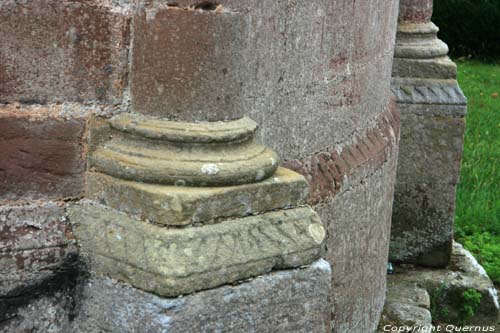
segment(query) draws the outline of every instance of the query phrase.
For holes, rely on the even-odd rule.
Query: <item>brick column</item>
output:
[[[452,246],[455,203],[455,191],[459,176],[465,122],[466,100],[456,81],[456,66],[447,56],[448,46],[436,37],[438,29],[431,21],[432,9],[432,0],[405,0],[400,2],[400,10],[393,69],[392,89],[401,115],[401,137],[391,235],[390,257],[392,261],[433,266],[446,266],[449,261]]]

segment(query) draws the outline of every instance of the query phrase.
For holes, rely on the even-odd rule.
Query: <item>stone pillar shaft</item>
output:
[[[459,177],[465,122],[466,100],[456,81],[456,65],[447,57],[448,47],[436,37],[438,29],[431,21],[432,1],[424,0],[406,0],[401,2],[393,68],[392,88],[401,116],[401,138],[392,223],[390,257],[391,261],[435,266],[446,266],[449,261],[452,245],[456,187]]]

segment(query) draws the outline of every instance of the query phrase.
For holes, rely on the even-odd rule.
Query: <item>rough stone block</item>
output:
[[[401,303],[394,303],[390,302],[385,304],[384,311],[380,320],[378,333],[394,331],[401,327],[407,327],[410,329],[414,327],[420,328],[421,332],[430,332],[432,325],[432,321],[431,314],[428,309],[426,309],[413,305]]]
[[[82,196],[85,164],[83,158],[83,138],[85,126],[85,118],[67,118],[60,115],[60,108],[51,109],[43,107],[28,107],[18,108],[12,105],[0,107],[0,199],[10,200],[47,198],[72,198]]]
[[[284,208],[303,205],[307,203],[309,193],[307,183],[302,176],[294,172],[280,167],[274,176],[258,183],[225,187],[190,187],[166,186],[127,181],[98,173],[88,173],[86,182],[88,197],[103,204],[141,219],[145,219],[156,224],[171,225],[184,225],[203,222],[232,217],[241,217],[251,214]]]
[[[145,333],[150,332],[276,332],[319,333],[330,332],[330,287],[331,271],[327,262],[321,259],[306,268],[273,272],[234,286],[225,286],[200,292],[180,298],[162,298],[101,277],[93,276],[83,288],[81,310],[75,320],[71,333],[110,332],[116,333],[129,332]]]
[[[457,69],[455,64],[447,57],[439,57],[441,58],[429,59],[420,59],[398,58],[394,58],[392,73],[394,77],[427,78],[443,79],[443,80],[456,78]]]
[[[72,236],[65,218],[65,205],[61,203],[49,203],[37,205],[5,206],[0,207],[0,331],[8,318],[15,317],[18,308],[26,305],[34,298],[57,285],[55,277],[67,269],[67,264],[74,256],[76,249],[72,241]]]
[[[127,282],[144,290],[167,296],[175,296],[213,287],[266,273],[275,268],[282,269],[307,264],[319,257],[320,249],[325,233],[318,216],[309,207],[305,207],[266,213],[197,227],[175,228],[167,228],[132,219],[124,214],[104,207],[88,203],[69,207],[69,217],[76,237],[93,270]]]
[[[47,0],[25,1],[17,1],[7,0],[0,3],[0,34],[2,41],[0,48],[0,102],[16,101],[41,104],[52,102],[97,100],[112,103],[121,102],[123,90],[127,83],[127,70],[129,27],[128,19],[119,11],[93,1],[51,1]]]
[[[396,183],[391,230],[390,261],[419,264],[430,266],[445,267],[449,262],[453,237],[453,230],[455,203],[455,185],[443,183]]]
[[[141,113],[186,121],[214,121],[236,119],[244,116],[241,104],[243,79],[240,72],[245,68],[241,53],[244,48],[243,27],[245,21],[238,12],[225,9],[223,5],[209,5],[201,3],[200,6],[185,7],[179,6],[162,6],[144,10],[135,15],[133,28],[131,93],[134,110]]]
[[[463,137],[465,129],[465,120],[463,115],[451,116],[441,114],[435,111],[441,107],[437,105],[431,106],[408,107],[400,104],[402,126],[400,140],[401,149],[400,149],[397,179],[398,183],[441,183],[454,184],[458,183],[463,146]],[[463,111],[465,107],[459,107],[458,111]],[[443,108],[445,113],[447,109]]]
[[[497,292],[491,281],[484,270],[472,255],[459,244],[455,243],[453,245],[450,265],[444,269],[415,268],[401,267],[396,266],[396,274],[390,280],[397,284],[406,283],[416,283],[425,288],[430,295],[431,293],[439,309],[439,313],[435,313],[438,317],[432,319],[441,323],[459,326],[464,326],[464,317],[463,310],[464,302],[463,293],[468,290],[474,290],[481,295],[480,303],[473,316],[467,320],[466,325],[473,325],[491,327],[495,327],[500,318],[500,309]]]
[[[0,314],[0,333],[23,333],[27,332],[54,333],[67,333],[71,332],[70,322],[69,318],[71,317],[75,299],[71,292],[68,293],[65,287],[64,278],[60,281],[52,281],[52,283],[57,283],[61,289],[60,291],[47,294],[35,295],[31,298],[27,298],[16,304],[15,312],[3,312],[2,304],[5,300],[0,299],[0,310],[4,313]],[[7,300],[12,302],[12,299]],[[6,315],[3,319],[3,315]]]
[[[387,295],[383,313],[379,325],[378,332],[389,332],[400,327],[418,327],[422,332],[429,331],[432,326],[432,321],[431,314],[429,310],[430,306],[430,298],[426,289],[414,282],[409,282],[395,278],[393,275],[388,275]]]
[[[417,23],[426,22],[430,21],[432,15],[433,9],[433,0],[401,0],[399,8],[399,22],[410,23]]]

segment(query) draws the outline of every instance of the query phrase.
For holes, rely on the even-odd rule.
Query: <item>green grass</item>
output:
[[[458,69],[458,80],[461,87],[468,99],[468,112],[466,118],[467,123],[466,130],[460,182],[457,189],[457,200],[455,232],[455,238],[473,253],[486,270],[490,277],[496,284],[500,284],[500,64],[485,64],[470,60],[465,61],[457,61]]]

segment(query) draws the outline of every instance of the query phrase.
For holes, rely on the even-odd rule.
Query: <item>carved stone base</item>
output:
[[[82,256],[88,264],[91,271],[129,284],[138,289],[168,297],[190,294],[266,274],[275,269],[287,269],[308,265],[319,258],[325,231],[317,214],[306,205],[308,198],[308,184],[302,176],[292,171],[278,167],[279,159],[275,152],[254,141],[257,124],[248,118],[225,122],[183,123],[134,114],[123,114],[106,121],[95,121],[96,127],[92,128],[89,163],[91,167],[87,175],[87,196],[91,201],[75,205],[68,209],[73,232],[79,243]]]
[[[168,228],[133,219],[122,213],[105,207],[91,204],[83,204],[69,208],[69,215],[75,235],[79,241],[82,255],[87,258],[92,270],[129,283],[138,288],[166,296],[175,296],[209,288],[263,274],[275,269],[301,266],[310,263],[319,257],[321,244],[325,235],[320,219],[311,208],[305,207],[266,213],[197,227],[175,228]]]

